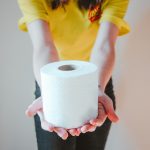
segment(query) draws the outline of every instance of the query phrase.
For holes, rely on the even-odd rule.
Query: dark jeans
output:
[[[41,127],[40,120],[37,114],[36,116],[35,114],[34,118],[36,134],[38,147],[38,150],[104,150],[106,142],[109,132],[111,125],[111,121],[107,118],[103,125],[101,127],[97,127],[97,129],[93,132],[82,133],[78,136],[71,136],[70,134],[67,140],[62,140],[56,133],[52,132],[53,133],[43,130]],[[115,96],[113,90],[112,78],[111,77],[105,89],[105,93],[112,99],[114,107],[116,110],[115,100]],[[42,95],[39,87],[36,81],[35,82],[36,89],[35,92],[35,98],[37,98]]]

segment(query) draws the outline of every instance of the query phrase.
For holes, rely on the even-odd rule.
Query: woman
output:
[[[23,31],[28,31],[33,45],[33,69],[34,71],[36,88],[35,93],[36,100],[29,106],[26,112],[27,116],[34,116],[37,140],[38,146],[38,150],[104,150],[107,138],[110,128],[112,122],[118,122],[118,117],[115,112],[115,96],[113,90],[112,75],[115,59],[115,45],[117,36],[125,34],[129,32],[129,27],[123,19],[128,5],[128,0],[61,0],[18,0],[19,6],[24,16],[19,21],[19,28]],[[61,128],[55,127],[45,121],[42,112],[42,100],[40,86],[41,88],[40,73],[40,69],[44,64],[60,60],[78,60],[89,61],[96,64],[98,66],[99,76],[99,94],[98,98],[99,114],[97,118],[89,121],[89,122],[81,127],[69,130]]]

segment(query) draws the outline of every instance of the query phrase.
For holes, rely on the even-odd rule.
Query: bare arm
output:
[[[59,60],[58,55],[56,49],[56,48],[52,39],[52,35],[50,31],[49,26],[47,22],[39,19],[39,20],[34,21],[30,23],[27,25],[29,32],[30,37],[32,42],[33,48],[33,69],[35,77],[40,87],[41,87],[40,70],[40,68],[46,64],[50,63],[51,62],[57,61]]]
[[[40,19],[30,23],[27,25],[29,32],[30,37],[33,45],[33,68],[35,77],[40,87],[41,87],[40,68],[44,65],[51,62],[57,61],[59,60],[55,45],[54,44],[53,42],[51,33],[47,22]],[[66,139],[68,136],[68,134],[66,130],[62,128],[56,127],[55,127],[51,124],[45,121],[44,116],[42,111],[43,107],[42,101],[42,97],[38,97],[31,105],[30,104],[27,110],[26,109],[26,114],[31,117],[32,115],[33,117],[36,113],[39,115],[41,122],[41,127],[45,130],[51,132],[56,132],[62,139]]]
[[[98,32],[96,40],[94,45],[93,48],[91,55],[90,61],[94,63],[98,66],[99,78],[99,84],[102,91],[104,92],[106,85],[110,78],[112,74],[113,69],[115,61],[115,44],[118,34],[118,30],[117,26],[116,26],[110,22],[104,22],[100,24],[102,25],[101,26]]]
[[[107,117],[112,121],[116,123],[119,119],[115,112],[111,98],[105,94],[105,89],[106,85],[110,78],[112,74],[113,69],[115,60],[115,48],[114,48],[118,33],[119,30],[118,30],[117,26],[113,24],[110,22],[103,22],[98,32],[96,40],[91,54],[90,61],[91,62],[97,65],[99,74],[99,83],[100,87],[98,99],[98,115],[96,119],[90,120],[90,124],[98,126],[101,126],[105,121]],[[90,127],[90,125],[86,125],[81,128],[85,133]]]

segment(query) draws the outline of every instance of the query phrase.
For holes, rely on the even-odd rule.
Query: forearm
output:
[[[33,54],[33,70],[35,78],[41,88],[41,79],[40,72],[40,68],[47,64],[51,62],[58,61],[59,61],[58,55],[56,50],[50,50],[52,49],[48,46],[44,46],[42,47],[37,50],[38,49],[34,50],[35,52]]]
[[[97,65],[98,69],[99,76],[99,80],[100,90],[105,91],[105,88],[112,74],[115,62],[115,45],[118,34],[118,28],[113,24],[109,22],[103,22],[100,27],[98,31],[96,40],[93,47],[91,54],[90,61]]]
[[[98,67],[99,81],[100,89],[104,92],[106,86],[109,80],[112,75],[113,70],[115,62],[115,52],[114,48],[110,48],[109,46],[105,46],[105,47],[102,48],[104,49],[99,49],[93,50],[91,55],[90,62],[94,63]]]
[[[47,64],[51,62],[57,61],[59,60],[59,56],[58,55],[57,50],[53,41],[52,34],[50,30],[48,22],[41,20],[36,20],[28,24],[28,29],[30,37],[32,42],[33,48],[33,71],[36,79],[40,87],[41,87],[41,81],[40,72],[40,68]]]

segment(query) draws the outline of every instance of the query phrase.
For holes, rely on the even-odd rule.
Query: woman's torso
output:
[[[77,5],[77,2],[74,0],[70,0],[68,4],[66,5],[65,6],[65,11],[63,7],[60,7],[54,10],[52,10],[48,1],[43,0],[44,6],[48,14],[49,20],[49,24],[55,44],[59,54],[60,58],[61,59],[65,60],[70,59],[75,59],[88,61],[90,56],[90,55],[94,42],[96,38],[97,32],[99,28],[99,19],[92,22],[88,19],[88,10],[80,10]]]

